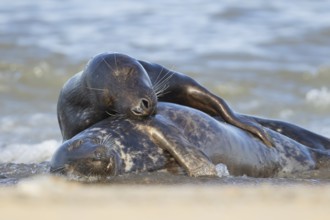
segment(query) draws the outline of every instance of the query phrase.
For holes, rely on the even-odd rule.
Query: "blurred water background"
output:
[[[119,1],[107,0],[82,1],[78,0],[0,0],[0,163],[37,163],[48,159],[61,142],[61,137],[56,118],[56,104],[59,91],[66,80],[84,67],[88,59],[96,54],[106,51],[113,51],[125,53],[138,59],[159,63],[167,67],[191,76],[215,93],[224,98],[238,112],[289,121],[330,137],[330,1],[322,0],[279,0],[275,1],[257,0],[240,1],[236,0],[142,0],[138,1],[128,0]]]

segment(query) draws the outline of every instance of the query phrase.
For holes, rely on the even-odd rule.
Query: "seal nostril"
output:
[[[139,104],[135,107],[131,109],[131,111],[134,115],[141,116],[146,116],[150,115],[152,108],[151,102],[147,99],[144,98],[140,100]]]
[[[141,107],[145,109],[149,109],[150,105],[148,100],[146,99],[142,99],[141,102]]]

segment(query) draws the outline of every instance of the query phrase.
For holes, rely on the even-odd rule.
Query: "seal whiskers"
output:
[[[107,92],[107,89],[94,88],[90,87],[86,87],[87,89],[96,91]]]
[[[158,98],[168,93],[170,91],[166,91],[169,87],[168,81],[169,83],[169,81],[172,77],[174,73],[172,73],[169,71],[166,73],[160,79],[159,77],[161,74],[163,70],[163,68],[157,77],[155,82],[152,87],[157,97]]]
[[[101,140],[100,144],[101,144],[105,146],[112,146],[115,142],[111,134],[107,134],[103,139],[104,140]]]
[[[167,83],[169,79],[173,76],[173,72],[172,74],[169,70],[168,72],[164,74],[160,79],[159,76],[161,73],[158,75],[156,80],[153,85],[154,90],[157,91],[158,89],[163,87],[163,85]]]

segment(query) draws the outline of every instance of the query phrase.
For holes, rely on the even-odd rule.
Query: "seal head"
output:
[[[82,75],[82,80],[85,84],[85,88],[91,90],[89,97],[91,106],[98,109],[102,109],[111,114],[115,114],[124,115],[130,118],[139,118],[149,116],[156,113],[157,98],[150,79],[147,73],[141,64],[135,59],[123,54],[113,53],[104,53],[98,55],[89,61]]]
[[[64,143],[56,152],[53,157],[51,163],[52,164],[50,172],[54,173],[58,173],[70,176],[70,175],[82,177],[88,177],[93,176],[100,177],[120,175],[121,171],[121,160],[119,156],[116,152],[105,145],[98,143],[97,139],[89,138],[84,138],[86,139],[69,140]]]

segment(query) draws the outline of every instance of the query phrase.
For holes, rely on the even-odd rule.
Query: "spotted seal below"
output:
[[[273,140],[274,148],[265,147],[263,142],[245,130],[236,127],[223,121],[221,117],[212,117],[196,109],[171,103],[159,102],[157,108],[157,114],[142,120],[109,117],[85,130],[66,141],[62,145],[55,153],[51,161],[51,171],[69,175],[83,176],[87,177],[94,176],[102,178],[126,173],[139,172],[150,172],[160,170],[167,170],[171,172],[177,172],[181,167],[190,176],[216,176],[215,164],[222,163],[226,165],[231,175],[246,175],[254,177],[266,177],[283,176],[308,170],[318,169],[323,165],[322,161],[330,159],[330,143],[329,138],[326,146],[307,146],[272,129],[265,128]],[[296,132],[303,128],[296,127]]]
[[[92,58],[88,63],[83,71],[75,75],[68,80],[63,87],[60,93],[57,106],[58,120],[64,141],[71,138],[75,135],[87,128],[111,115],[116,116],[124,116],[131,119],[141,119],[155,114],[158,101],[170,102],[191,107],[204,112],[212,116],[220,116],[228,123],[247,131],[257,136],[268,146],[273,146],[272,141],[263,127],[253,118],[241,115],[233,111],[229,106],[222,98],[215,95],[186,75],[172,71],[160,65],[141,61],[124,54],[114,53],[102,53]]]

